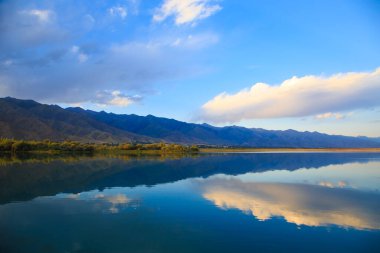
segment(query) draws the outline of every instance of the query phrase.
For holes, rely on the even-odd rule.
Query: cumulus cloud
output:
[[[141,101],[142,97],[137,95],[133,96],[130,96],[122,93],[121,91],[117,90],[112,91],[104,90],[106,91],[101,91],[96,94],[96,98],[91,101],[92,102],[101,105],[105,106],[110,105],[124,107],[136,102]]]
[[[154,21],[160,22],[166,19],[171,16],[174,16],[175,22],[178,25],[189,23],[193,23],[197,21],[208,17],[221,10],[221,6],[215,3],[217,1],[209,0],[165,0],[160,8],[157,9],[153,17]]]
[[[357,72],[341,73],[326,77],[324,76],[315,76],[293,77],[284,81],[279,85],[270,85],[263,83],[257,83],[234,94],[229,94],[225,92],[218,95],[203,105],[200,118],[214,122],[237,122],[244,119],[266,118],[299,117],[315,115],[319,118],[325,118],[330,117],[341,118],[341,114],[335,113],[355,109],[363,109],[378,106],[380,105],[380,68],[370,72]]]

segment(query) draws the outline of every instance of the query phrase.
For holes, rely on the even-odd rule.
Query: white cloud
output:
[[[101,13],[94,12],[91,6],[83,6],[74,12],[71,12],[59,4],[51,3],[48,7],[28,8],[19,1],[9,1],[0,5],[0,24],[1,30],[0,49],[3,53],[0,62],[0,95],[32,99],[45,103],[60,103],[67,104],[99,102],[98,93],[105,90],[110,91],[120,90],[122,92],[128,91],[128,95],[120,96],[107,95],[107,100],[102,100],[103,105],[113,104],[124,106],[137,101],[146,96],[156,94],[156,87],[167,82],[200,74],[208,70],[200,52],[194,52],[217,41],[217,36],[211,33],[193,34],[189,37],[179,32],[159,34],[148,32],[144,39],[126,40],[123,36],[99,41],[86,40],[87,36],[93,37],[92,33],[101,33],[120,24],[110,24],[109,21],[120,19],[124,15],[121,9],[113,10],[113,14],[122,16],[109,17],[108,6]],[[122,5],[113,6],[124,6],[130,16],[138,13],[139,0],[128,0]],[[181,38],[181,45],[173,46],[172,44],[177,38]],[[136,98],[135,94],[142,95]],[[92,30],[93,25],[97,30]]]
[[[345,118],[345,115],[344,115],[340,113],[336,113],[328,112],[327,113],[319,114],[315,116],[315,118],[320,120],[325,119],[339,119],[337,120]]]
[[[144,97],[148,94],[153,94],[156,83],[196,75],[203,72],[204,68],[199,62],[195,63],[199,54],[188,48],[170,46],[173,38],[162,40],[156,40],[108,45],[102,48],[83,45],[72,44],[65,49],[66,54],[62,55],[56,59],[47,53],[40,56],[37,60],[45,62],[36,64],[36,56],[30,57],[28,56],[21,60],[17,59],[20,63],[0,68],[0,95],[33,99],[46,103],[93,103],[107,105],[112,104],[124,106],[131,102],[139,101],[143,98],[134,96],[136,94]],[[112,96],[111,92],[116,90],[132,92],[132,96],[124,95],[128,98],[119,98]],[[99,91],[106,91],[109,95],[103,94],[107,99],[98,99]],[[78,58],[80,54],[84,54],[89,58],[84,62],[86,56],[82,57],[82,64]],[[49,71],[46,71],[46,66],[49,66]]]
[[[50,21],[54,13],[55,12],[53,12],[49,10],[36,9],[33,9],[29,10],[24,10],[19,12],[22,14],[28,15],[34,17],[35,17],[38,21],[42,23],[46,23]]]
[[[174,47],[179,47],[191,49],[200,49],[219,42],[219,38],[216,34],[212,33],[202,33],[200,34],[193,35],[189,35],[186,37],[180,38],[180,37],[175,39],[173,43],[171,45]]]
[[[127,106],[134,102],[133,101],[130,97],[129,97],[122,94],[121,93],[120,91],[114,91],[110,94],[112,94],[113,98],[107,102],[111,105],[122,106]]]
[[[284,81],[279,85],[273,86],[263,83],[257,83],[234,94],[229,94],[225,92],[218,95],[203,105],[200,117],[202,119],[215,122],[237,122],[244,119],[265,118],[299,117],[315,115],[320,115],[319,118],[333,117],[337,118],[342,117],[337,112],[355,109],[362,109],[374,107],[380,105],[380,67],[372,72],[353,72],[336,74],[328,77],[320,76],[315,76],[293,77]]]
[[[161,7],[157,9],[153,17],[154,21],[160,22],[171,16],[174,16],[176,25],[180,25],[188,23],[193,23],[197,21],[208,17],[212,15],[217,11],[221,10],[221,6],[217,4],[212,0],[165,0]]]
[[[122,19],[125,19],[127,16],[127,9],[125,7],[119,6],[115,6],[110,8],[109,7],[108,11],[111,16],[118,16]]]
[[[79,46],[73,45],[75,46],[72,46],[70,51],[77,57],[79,63],[83,63],[87,61],[88,59],[88,55],[81,51],[83,51]]]
[[[142,99],[141,97],[136,95],[134,96],[129,96],[125,94],[118,90],[114,90],[112,91],[104,90],[106,91],[97,92],[96,97],[92,102],[97,104],[101,106],[105,106],[109,105],[116,106],[124,107],[129,105]]]

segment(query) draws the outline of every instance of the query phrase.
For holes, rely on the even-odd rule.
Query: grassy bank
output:
[[[67,141],[57,142],[48,140],[40,141],[31,141],[7,139],[0,139],[0,153],[10,153],[14,154],[21,153],[48,153],[52,154],[61,153],[105,153],[110,152],[114,153],[137,154],[142,154],[140,153],[149,154],[176,153],[196,153],[200,150],[195,146],[189,146],[174,144],[161,143],[139,144],[130,143],[114,144],[105,144],[83,143],[72,141]]]
[[[59,142],[47,140],[41,141],[31,141],[7,139],[0,139],[0,153],[19,154],[23,153],[60,154],[64,153],[81,154],[106,154],[108,153],[126,155],[149,155],[172,154],[180,154],[209,153],[238,153],[261,152],[380,152],[380,148],[224,148],[220,147],[206,148],[199,148],[193,144],[193,146],[174,144],[162,143],[155,143],[143,144],[129,143],[107,144],[83,143],[72,141],[65,141]]]

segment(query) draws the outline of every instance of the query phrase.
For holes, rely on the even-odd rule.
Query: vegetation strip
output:
[[[188,146],[176,144],[161,143],[139,144],[130,143],[116,144],[105,144],[83,143],[72,141],[57,142],[48,140],[40,141],[31,141],[7,139],[0,139],[0,152],[14,153],[27,152],[58,152],[56,153],[64,152],[87,153],[114,151],[122,151],[132,153],[197,153],[199,150],[197,146]]]

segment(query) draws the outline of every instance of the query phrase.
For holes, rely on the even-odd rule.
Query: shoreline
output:
[[[380,148],[200,148],[199,153],[380,153]]]
[[[102,149],[90,151],[60,150],[36,150],[12,152],[8,151],[0,151],[0,155],[48,155],[84,155],[116,155],[151,155],[155,156],[160,155],[191,155],[213,153],[215,154],[220,153],[286,153],[380,153],[380,148],[199,148],[198,151],[157,150],[136,150]]]

